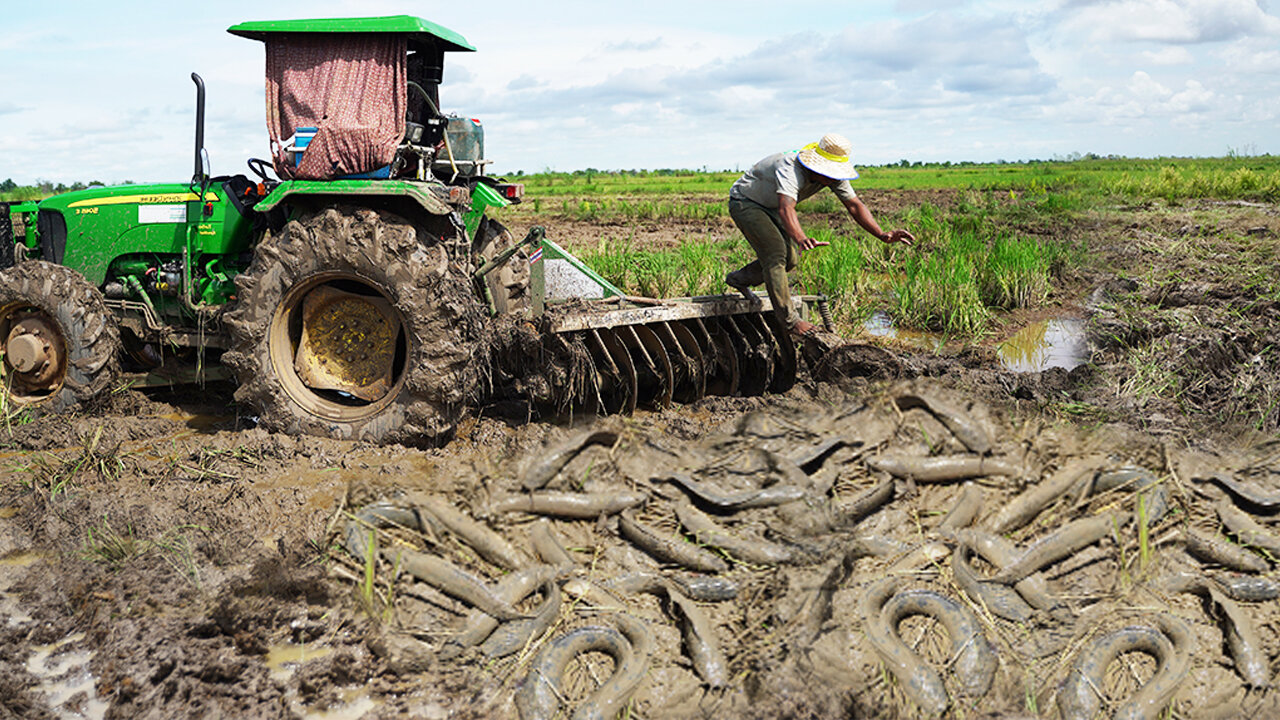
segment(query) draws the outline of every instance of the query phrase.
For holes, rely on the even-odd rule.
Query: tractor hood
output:
[[[402,34],[406,36],[410,47],[435,45],[444,51],[476,51],[463,36],[453,31],[421,18],[405,15],[375,17],[315,19],[243,22],[227,29],[231,34],[263,41],[274,35],[289,33],[321,33],[325,34],[348,33],[367,33]]]

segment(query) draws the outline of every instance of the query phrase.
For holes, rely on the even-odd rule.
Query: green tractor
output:
[[[480,121],[442,114],[438,95],[445,53],[475,50],[462,36],[418,17],[389,17],[241,23],[228,32],[265,43],[270,159],[248,159],[249,175],[209,176],[203,143],[204,85],[197,74],[194,172],[190,182],[89,188],[33,203],[0,203],[0,342],[4,411],[67,412],[104,395],[125,375],[141,384],[190,382],[222,373],[236,382],[235,399],[255,409],[263,426],[279,431],[378,441],[414,441],[448,435],[471,404],[501,388],[607,412],[700,397],[709,392],[732,394],[784,389],[795,381],[796,353],[766,302],[723,296],[658,301],[628,298],[534,228],[520,243],[486,211],[520,201],[524,187],[489,177]],[[511,318],[505,349],[495,350],[497,318]],[[815,298],[799,298],[806,315]],[[559,368],[545,367],[548,357],[562,360]]]

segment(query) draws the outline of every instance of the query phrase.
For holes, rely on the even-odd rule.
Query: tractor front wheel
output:
[[[222,356],[239,381],[236,399],[258,409],[261,425],[279,431],[383,442],[418,442],[450,434],[478,390],[485,365],[477,350],[486,321],[465,274],[452,266],[445,247],[428,231],[396,215],[364,208],[328,208],[288,222],[281,232],[268,234],[259,244],[249,270],[237,278],[237,306],[225,317],[233,348]]]
[[[3,355],[0,371],[5,416],[24,410],[55,413],[75,409],[106,391],[118,375],[119,336],[117,328],[100,292],[79,273],[62,266],[42,261],[27,261],[0,271],[0,351]]]

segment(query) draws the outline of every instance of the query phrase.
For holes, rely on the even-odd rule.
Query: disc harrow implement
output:
[[[547,331],[562,338],[569,346],[585,348],[590,364],[588,387],[576,389],[571,405],[604,414],[629,413],[637,407],[660,409],[676,403],[689,404],[709,395],[754,395],[785,392],[796,383],[797,353],[794,343],[782,329],[767,301],[754,302],[734,296],[708,296],[639,303],[623,299],[582,301],[546,309]],[[818,298],[799,298],[806,308]]]

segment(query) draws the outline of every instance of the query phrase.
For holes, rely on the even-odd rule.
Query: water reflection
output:
[[[863,327],[866,332],[872,336],[897,340],[912,346],[936,352],[944,346],[944,338],[940,335],[932,333],[899,329],[895,327],[892,319],[886,311],[876,311],[864,322]]]
[[[299,666],[308,661],[325,657],[332,653],[332,648],[327,646],[319,646],[288,642],[269,647],[265,662],[273,679],[284,680],[292,676]]]
[[[1087,362],[1088,346],[1084,335],[1085,321],[1080,319],[1052,319],[1029,325],[999,345],[998,354],[1002,365],[1005,369],[1016,372],[1040,372],[1053,367],[1059,367],[1069,370]]]

